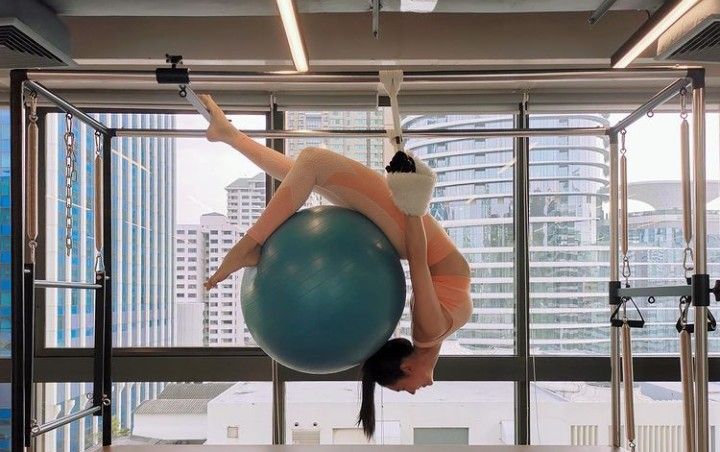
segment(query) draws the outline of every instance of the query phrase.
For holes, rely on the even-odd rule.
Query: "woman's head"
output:
[[[375,426],[375,415],[374,392],[376,383],[396,391],[406,391],[412,394],[419,388],[432,384],[432,380],[425,371],[408,359],[413,354],[414,348],[410,340],[399,338],[388,341],[378,351],[365,361],[362,367],[362,400],[360,412],[358,418],[358,423],[362,425],[365,434],[369,438],[373,435]]]

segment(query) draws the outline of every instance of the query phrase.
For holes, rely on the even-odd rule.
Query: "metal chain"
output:
[[[626,139],[626,135],[627,131],[623,128],[620,132],[620,140],[621,138],[620,150],[621,156],[626,154],[626,143],[625,145]]]
[[[75,147],[75,135],[73,131],[73,115],[70,113],[66,113],[66,131],[64,135],[64,140],[66,153],[65,158],[65,239],[66,256],[70,256],[73,246],[72,242],[73,222],[72,210],[73,198],[73,187],[74,183],[77,179],[76,156]]]
[[[687,89],[683,87],[680,91],[680,105],[681,111],[680,115],[683,120],[687,119],[688,115],[687,102]]]

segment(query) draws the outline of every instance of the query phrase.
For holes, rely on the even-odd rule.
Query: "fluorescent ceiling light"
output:
[[[697,3],[698,0],[676,0],[668,2],[621,47],[612,57],[611,62],[613,68],[625,68],[657,39],[664,32],[693,6]]]
[[[300,33],[295,6],[293,0],[277,0],[277,4],[283,24],[290,48],[293,61],[298,72],[307,72],[309,68],[303,41]]]

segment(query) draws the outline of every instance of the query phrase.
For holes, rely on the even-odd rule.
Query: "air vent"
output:
[[[720,62],[720,0],[702,0],[668,28],[658,40],[657,47],[658,59],[665,60],[696,62]]]
[[[30,37],[13,26],[8,25],[4,26],[0,26],[0,64],[3,68],[17,68],[43,66],[54,66],[65,65],[62,60],[44,48]]]
[[[316,429],[292,429],[292,444],[297,445],[320,445],[320,430]]]
[[[53,11],[37,0],[0,0],[0,69],[38,68],[43,67],[66,66],[74,64],[70,56],[70,41],[69,34],[66,28]]]
[[[673,59],[697,61],[720,61],[720,21],[714,21],[683,45],[677,50],[671,53],[669,59]]]

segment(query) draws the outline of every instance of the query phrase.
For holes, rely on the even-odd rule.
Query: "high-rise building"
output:
[[[112,336],[115,347],[172,346],[172,333],[174,277],[175,169],[175,140],[168,138],[117,138],[113,141],[112,180],[104,182],[112,185],[113,203],[108,208],[112,215],[113,249],[112,275]],[[65,248],[65,150],[64,146],[65,118],[59,115],[47,115],[46,196],[44,200],[46,227],[41,238],[46,248],[45,277],[52,280],[92,281],[94,273],[94,213],[92,207],[94,195],[93,161],[95,154],[93,130],[74,120],[77,174],[72,193],[72,251],[68,257]],[[65,290],[47,290],[45,294],[45,341],[47,347],[92,347],[94,334],[94,295],[89,291]],[[38,392],[38,412],[66,414],[83,407],[91,387],[83,383],[47,383]],[[81,451],[97,437],[97,423],[92,417],[83,419],[47,434],[42,439],[45,451]],[[154,394],[162,385],[156,384],[126,383],[113,397],[113,416],[126,428],[132,424],[131,403]],[[173,115],[101,114],[95,117],[111,127],[148,128],[173,128],[175,121]]]
[[[11,281],[10,230],[11,226],[10,221],[10,118],[9,109],[0,107],[0,357],[6,358],[10,356],[11,350]],[[0,384],[0,451],[9,451],[11,430],[10,421],[10,384]]]
[[[266,197],[265,189],[266,185],[266,174],[261,172],[252,177],[241,177],[237,179],[225,188],[227,192],[227,217],[230,222],[239,226],[244,232],[251,227],[264,210]]]
[[[216,271],[225,256],[243,235],[239,226],[229,221],[227,217],[219,213],[210,213],[202,216],[199,225],[178,225],[176,245],[177,257],[176,269],[177,273],[176,294],[180,310],[177,317],[178,337],[188,336],[182,340],[184,346],[248,346],[248,340],[240,303],[240,286],[242,278],[242,271],[234,274],[210,291],[204,290],[203,282]],[[201,340],[198,344],[198,322],[201,322],[202,334]],[[197,318],[198,304],[202,304],[201,316]]]

